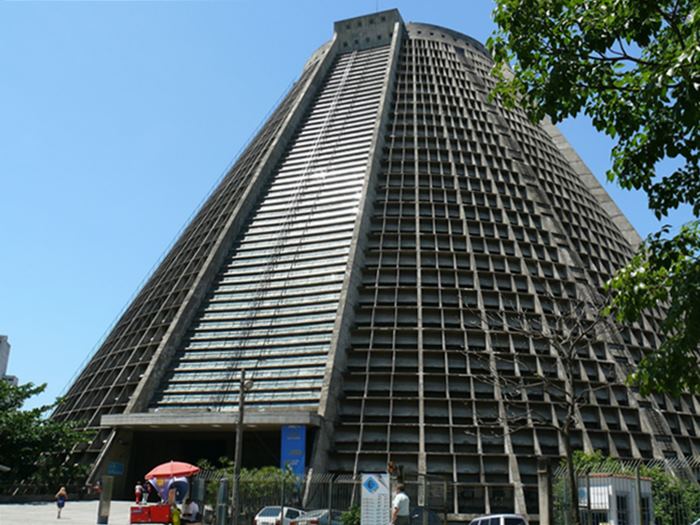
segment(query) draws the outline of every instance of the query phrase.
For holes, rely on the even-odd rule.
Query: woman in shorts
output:
[[[61,519],[61,512],[66,502],[67,498],[67,494],[66,490],[63,485],[55,495],[56,503],[58,508],[57,515],[57,519]]]

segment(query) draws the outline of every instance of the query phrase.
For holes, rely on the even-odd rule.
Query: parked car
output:
[[[443,525],[443,521],[438,514],[423,507],[416,507],[410,511],[410,525],[424,525],[423,519],[425,514],[427,513],[427,525]]]
[[[281,518],[281,506],[265,506],[255,516],[253,521],[254,525],[295,525],[298,518],[302,517],[305,515],[304,511],[291,507],[284,506],[285,512],[284,519]]]
[[[333,510],[331,515],[330,524],[329,521],[329,516],[328,509],[307,510],[304,515],[299,517],[297,521],[297,525],[342,525],[341,515],[343,513],[340,511]]]
[[[528,525],[527,519],[522,516],[514,514],[491,514],[493,515],[488,515],[477,518],[471,521],[469,525]]]

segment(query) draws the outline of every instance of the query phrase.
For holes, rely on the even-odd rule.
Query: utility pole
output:
[[[236,431],[236,439],[234,457],[234,470],[232,484],[232,521],[233,525],[238,525],[240,510],[240,499],[239,480],[241,468],[241,461],[243,444],[242,440],[243,436],[244,411],[245,407],[245,393],[251,389],[253,385],[253,380],[246,380],[246,370],[241,368],[240,375],[239,393],[238,416]]]

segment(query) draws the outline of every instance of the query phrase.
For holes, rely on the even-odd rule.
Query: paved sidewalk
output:
[[[57,509],[55,503],[0,504],[0,525],[96,525],[98,501],[79,501],[73,502],[69,500],[63,510],[61,520],[56,518]],[[129,501],[112,501],[110,512],[109,525],[129,525],[129,508],[133,503]]]

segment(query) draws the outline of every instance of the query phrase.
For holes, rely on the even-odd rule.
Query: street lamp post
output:
[[[246,380],[246,369],[241,369],[240,374],[239,397],[239,402],[238,406],[239,412],[236,429],[236,439],[234,457],[234,470],[232,484],[232,521],[233,525],[238,525],[240,510],[240,499],[239,480],[241,468],[241,462],[243,443],[242,444],[243,432],[243,424],[245,404],[245,394],[252,389],[253,383],[252,379]]]

